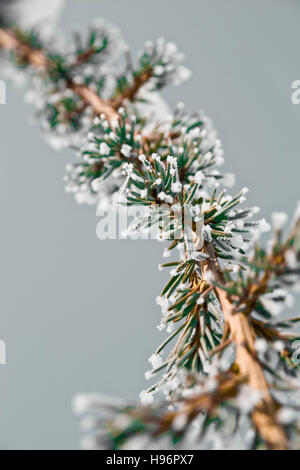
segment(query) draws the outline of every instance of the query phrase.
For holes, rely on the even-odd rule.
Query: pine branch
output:
[[[37,49],[36,50],[23,43],[20,39],[17,38],[12,30],[7,30],[0,28],[0,45],[1,47],[14,52],[19,56],[21,60],[35,67],[40,71],[46,73],[50,72],[53,65],[52,60],[47,56],[43,50]],[[68,82],[68,87],[84,100],[87,104],[91,106],[96,114],[105,114],[108,119],[112,119],[116,117],[117,114],[114,107],[100,98],[96,92],[86,86],[76,84],[70,79]],[[86,55],[82,62],[86,61],[88,58]]]
[[[102,100],[96,92],[87,86],[77,84],[71,79],[68,80],[68,87],[88,104],[93,108],[95,114],[104,114],[109,121],[118,118],[118,110],[123,104],[125,100],[133,101],[136,97],[140,89],[152,77],[152,67],[135,74],[133,83],[124,90],[117,98],[106,100]],[[0,28],[0,47],[12,51],[24,62],[32,66],[45,73],[51,73],[51,69],[54,65],[51,59],[43,49],[35,49],[25,44],[18,38],[13,29],[6,29]],[[91,47],[86,51],[78,55],[77,61],[73,66],[77,66],[88,62],[95,52],[95,48]]]
[[[164,115],[156,102],[150,105],[156,91],[170,83],[178,83],[188,77],[187,71],[180,65],[183,58],[174,44],[160,40],[146,43],[135,68],[124,49],[116,59],[116,51],[120,45],[113,29],[98,21],[88,34],[86,43],[78,35],[73,50],[62,54],[51,45],[45,45],[34,31],[24,32],[15,27],[6,30],[0,29],[0,47],[10,51],[14,62],[20,69],[36,71],[36,77],[43,77],[36,94],[43,103],[38,115],[49,136],[78,149],[79,163],[67,166],[66,191],[74,193],[78,202],[94,203],[110,200],[117,194],[120,205],[145,207],[145,213],[136,219],[128,229],[128,233],[139,233],[158,227],[158,238],[171,241],[163,256],[169,257],[177,247],[179,255],[174,261],[163,263],[159,268],[171,268],[170,279],[157,300],[164,315],[158,329],[167,328],[168,336],[149,360],[153,369],[146,373],[147,379],[162,373],[159,382],[141,393],[142,402],[152,404],[154,392],[163,391],[169,400],[155,407],[108,406],[116,414],[110,423],[96,420],[92,427],[106,426],[109,432],[104,438],[105,446],[118,449],[133,437],[143,435],[153,440],[170,433],[175,443],[187,437],[192,423],[196,420],[201,425],[200,441],[216,422],[216,430],[226,431],[227,421],[233,424],[224,439],[235,437],[242,418],[248,418],[258,438],[251,446],[265,445],[270,449],[286,449],[294,446],[294,435],[298,435],[297,407],[293,406],[292,420],[286,420],[284,400],[275,394],[283,385],[290,394],[294,391],[293,377],[298,375],[298,369],[292,360],[292,342],[298,337],[283,333],[297,321],[274,322],[274,305],[285,305],[288,294],[285,289],[296,285],[300,277],[300,233],[299,208],[292,233],[283,241],[282,228],[286,221],[284,214],[275,214],[273,222],[275,233],[272,248],[266,251],[256,244],[259,234],[271,229],[265,220],[252,220],[258,208],[243,208],[247,187],[232,197],[220,186],[229,187],[234,183],[233,175],[221,172],[216,168],[223,164],[223,148],[210,121],[204,114],[186,112],[182,105]],[[101,400],[94,395],[82,412],[102,408]],[[265,352],[270,349],[276,356],[276,367]],[[225,355],[234,351],[236,356],[228,362]],[[93,444],[100,447],[101,439]]]
[[[125,100],[133,101],[136,97],[140,89],[144,84],[148,82],[151,77],[153,72],[152,67],[148,67],[146,70],[141,72],[134,75],[133,82],[127,89],[116,98],[111,101],[111,106],[112,104],[113,109],[118,110],[123,104]]]
[[[18,53],[23,60],[35,67],[41,69],[45,69],[48,64],[47,58],[44,53],[39,50],[35,50],[22,43],[19,39],[16,38],[12,31],[0,28],[0,46],[10,51],[14,51]]]
[[[236,357],[235,361],[241,375],[247,378],[247,381],[252,388],[262,393],[262,400],[257,404],[253,414],[253,419],[258,431],[267,443],[270,449],[277,450],[283,450],[288,448],[288,444],[287,437],[282,427],[276,419],[276,413],[278,410],[278,405],[274,400],[271,394],[260,363],[258,359],[255,344],[255,333],[246,312],[239,313],[235,305],[231,303],[226,293],[221,287],[215,287],[216,294],[220,302],[226,320],[229,326],[234,343],[236,347]],[[255,292],[254,296],[250,296],[250,301],[248,301],[246,311],[251,312],[260,296],[267,292],[268,288],[268,281],[270,280],[271,272],[266,272],[258,285],[254,286],[251,290]],[[224,279],[215,254],[213,248],[208,244],[206,249],[210,257],[204,269],[208,269],[212,271],[216,280],[220,285],[224,285]]]

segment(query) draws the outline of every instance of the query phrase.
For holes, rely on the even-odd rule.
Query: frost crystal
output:
[[[286,223],[288,218],[287,214],[282,212],[273,212],[272,215],[272,224],[275,231],[282,230],[282,229]]]
[[[153,395],[150,393],[146,391],[142,391],[139,396],[140,396],[140,399],[143,405],[149,405],[153,403]]]

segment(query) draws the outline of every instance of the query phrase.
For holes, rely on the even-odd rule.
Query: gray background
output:
[[[73,156],[71,152],[55,153],[45,143],[37,126],[28,123],[32,110],[23,103],[22,95],[9,86],[6,106],[0,106],[0,183],[1,239],[0,338],[7,343],[7,364],[0,369],[0,446],[4,449],[77,449],[78,437],[77,420],[71,415],[70,398],[78,391],[99,391],[116,396],[135,397],[145,386],[144,373],[149,355],[164,336],[155,329],[161,314],[154,301],[162,286],[164,275],[156,270],[161,258],[162,245],[148,241],[98,241],[95,232],[97,220],[94,208],[80,207],[64,191],[62,180],[65,165]],[[68,0],[60,25],[68,30],[75,23],[84,26],[94,17],[103,16],[119,25],[134,52],[138,51],[145,40],[162,36],[175,41],[186,54],[186,62],[193,72],[192,80],[180,87],[170,89],[166,94],[172,104],[182,100],[189,106],[204,108],[213,119],[218,129],[226,151],[226,170],[236,172],[239,187],[250,187],[249,202],[262,208],[262,215],[268,218],[273,209],[292,212],[299,197],[299,148],[300,106],[291,104],[291,82],[300,78],[299,39],[300,3],[295,0],[151,0]]]

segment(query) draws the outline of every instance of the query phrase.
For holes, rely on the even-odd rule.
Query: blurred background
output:
[[[7,104],[0,106],[0,196],[1,224],[0,264],[0,339],[7,343],[7,365],[0,367],[0,449],[77,449],[78,445],[77,419],[72,416],[70,401],[75,392],[97,391],[110,395],[133,398],[147,386],[143,373],[148,369],[148,358],[165,335],[156,329],[161,313],[154,302],[167,276],[156,269],[161,259],[162,245],[154,241],[101,241],[96,238],[97,219],[94,208],[77,206],[71,197],[65,194],[62,180],[65,165],[74,158],[72,151],[56,153],[44,142],[37,123],[32,124],[33,109],[24,104],[22,92],[7,86]],[[183,100],[188,107],[204,109],[213,119],[224,145],[226,157],[225,169],[236,173],[237,181],[236,190],[247,185],[251,190],[248,196],[249,204],[261,206],[261,216],[268,218],[273,210],[286,211],[291,215],[299,198],[300,107],[291,103],[291,83],[300,78],[299,37],[300,3],[296,0],[196,0],[151,0],[67,0],[59,20],[59,27],[69,33],[72,26],[77,25],[84,29],[92,18],[102,16],[120,27],[134,54],[141,48],[145,40],[163,36],[176,42],[186,56],[186,63],[194,75],[184,86],[169,89],[164,95],[172,105]],[[36,8],[42,5],[48,15],[57,0],[42,2],[23,0],[27,5],[27,23],[36,18]],[[17,2],[1,0],[0,5]]]

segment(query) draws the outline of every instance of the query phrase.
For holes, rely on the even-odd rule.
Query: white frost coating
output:
[[[162,122],[167,122],[171,119],[172,115],[171,110],[169,106],[166,101],[162,98],[160,94],[155,92],[150,92],[144,89],[142,89],[139,95],[145,102],[137,102],[137,108],[139,112],[142,116],[147,118],[147,123],[145,127],[144,132],[146,134],[150,133],[154,128],[157,123]]]
[[[276,351],[280,352],[284,350],[285,346],[283,341],[279,340],[275,341],[275,342],[273,346]]]
[[[260,392],[253,389],[246,385],[242,385],[239,394],[237,398],[237,403],[243,413],[249,413],[261,399],[261,394]]]
[[[267,351],[268,347],[267,341],[265,339],[261,338],[257,338],[255,341],[255,347],[257,351],[263,353]]]
[[[145,391],[140,392],[139,396],[141,401],[143,405],[149,405],[153,403],[153,395],[144,390]]]
[[[285,259],[287,264],[289,268],[294,269],[296,269],[297,268],[299,263],[295,252],[292,250],[287,250],[285,254]]]
[[[127,158],[129,158],[132,150],[132,147],[130,145],[124,144],[123,144],[121,148],[121,154]]]
[[[235,183],[235,175],[232,173],[225,173],[223,178],[222,181],[223,185],[226,187],[231,188]]]
[[[296,414],[294,410],[290,408],[286,407],[284,407],[280,409],[277,414],[277,417],[280,423],[284,425],[287,425],[291,423],[295,420],[296,416]]]
[[[205,274],[205,276],[203,276],[208,283],[211,283],[215,281],[215,278],[213,272],[209,270],[207,270]]]
[[[124,402],[121,400],[105,396],[95,393],[82,393],[75,396],[72,401],[72,406],[74,413],[79,415],[84,413],[109,406],[112,407],[120,407],[124,406]]]
[[[300,217],[300,200],[297,204],[297,205],[294,216],[294,220],[297,221]]]
[[[200,185],[202,182],[205,176],[203,172],[201,171],[197,171],[194,177],[194,179],[195,183]]]
[[[266,218],[264,218],[259,221],[259,225],[258,228],[261,233],[269,232],[271,230],[271,226],[270,225],[265,219]]]
[[[270,313],[276,317],[281,313],[284,308],[290,308],[294,306],[295,300],[293,296],[288,292],[284,289],[278,288],[272,292],[265,295],[260,299],[263,305]]]
[[[99,147],[99,151],[101,155],[109,155],[110,151],[110,149],[108,145],[104,142],[102,142]]]
[[[172,183],[171,187],[171,191],[175,193],[177,193],[181,192],[182,188],[182,184],[178,181],[179,182]]]
[[[273,212],[272,215],[272,224],[275,231],[282,230],[288,219],[288,217],[286,213],[282,212]]]
[[[157,354],[152,354],[149,359],[150,364],[151,364],[153,369],[157,369],[156,368],[161,366],[163,362],[161,356],[160,356]]]

